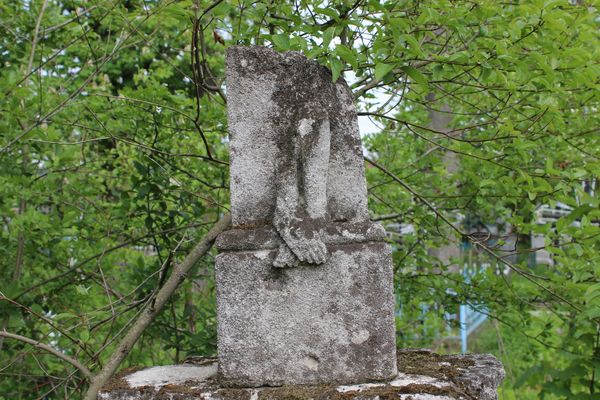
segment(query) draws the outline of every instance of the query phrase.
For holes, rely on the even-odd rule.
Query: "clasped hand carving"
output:
[[[282,143],[282,149],[278,162],[278,171],[277,202],[273,224],[283,240],[272,266],[280,268],[297,266],[301,262],[313,264],[322,264],[327,261],[329,255],[323,239],[323,229],[327,219],[327,175],[330,152],[330,129],[328,116],[322,114],[320,119],[304,118],[298,120],[294,130],[295,134],[284,138],[288,142]]]
[[[322,228],[318,225],[323,225],[317,221],[308,219],[300,220],[295,218],[285,226],[281,226],[278,230],[283,240],[279,248],[277,256],[273,264],[276,267],[292,267],[297,266],[300,262],[304,262],[314,264],[322,264],[327,260],[328,256],[327,248],[322,239]]]

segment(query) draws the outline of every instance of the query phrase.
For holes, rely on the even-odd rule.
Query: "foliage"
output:
[[[423,332],[443,331],[460,303],[484,305],[515,353],[525,358],[506,383],[543,398],[594,398],[600,389],[600,292],[598,175],[600,171],[598,8],[593,1],[544,0],[459,2],[447,0],[251,2],[142,0],[0,0],[0,212],[3,228],[0,234],[0,328],[50,345],[96,371],[108,360],[118,341],[173,268],[228,207],[226,100],[223,63],[226,47],[237,44],[270,45],[281,51],[297,50],[329,67],[335,80],[343,74],[351,83],[361,114],[374,120],[381,129],[365,137],[372,217],[393,229],[411,226],[410,234],[393,235],[398,297],[404,312],[398,321],[399,345],[435,345],[437,337]],[[182,361],[187,355],[215,353],[215,327],[212,258],[204,258],[131,353],[127,365],[146,365]],[[89,382],[72,365],[28,344],[0,336],[1,361],[0,399],[79,397]],[[501,267],[480,272],[466,282],[457,265],[463,261],[444,255],[462,242]],[[545,236],[544,250],[551,254],[555,265],[534,267],[514,253],[535,253],[527,239],[536,234]],[[539,224],[535,212],[541,205],[572,209],[553,223]],[[510,250],[510,237],[519,238],[519,245]]]

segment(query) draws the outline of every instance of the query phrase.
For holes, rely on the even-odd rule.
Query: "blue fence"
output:
[[[487,315],[485,312],[485,307],[481,312],[472,308],[472,307],[467,304],[462,304],[459,309],[460,334],[461,346],[461,350],[463,354],[468,352],[468,337],[487,319]],[[473,275],[483,270],[492,267],[487,263],[482,263],[480,264],[465,264],[463,268],[463,275],[465,279],[465,282],[469,283]]]
[[[486,307],[478,305],[476,309],[466,303],[459,306],[458,314],[446,314],[446,319],[458,319],[459,325],[458,333],[455,329],[448,328],[445,332],[433,332],[435,337],[452,340],[460,340],[462,353],[468,353],[468,348],[469,338],[487,319]],[[465,264],[462,272],[466,283],[470,282],[472,276],[488,268],[493,267],[488,263],[475,263],[473,264]],[[421,314],[424,316],[428,313],[430,306],[424,303],[421,307]],[[399,318],[402,314],[402,304],[397,304],[398,308],[396,314]],[[427,332],[423,331],[422,335],[431,337],[432,332]]]
[[[461,350],[463,354],[468,352],[468,341],[469,337],[482,323],[486,321],[487,315],[476,310],[474,310],[468,305],[461,305],[459,313],[460,325],[460,330]]]

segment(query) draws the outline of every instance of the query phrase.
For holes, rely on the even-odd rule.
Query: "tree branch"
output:
[[[470,235],[463,232],[446,217],[431,203],[413,189],[394,174],[378,163],[364,156],[365,161],[372,165],[390,177],[423,203],[440,219],[444,222],[453,230],[458,234],[466,238],[501,263],[531,282],[542,290],[546,292],[552,297],[568,305],[576,311],[580,313],[583,311],[580,307],[563,296],[553,291],[536,280],[537,279],[547,280],[547,278],[522,270],[498,255],[491,249],[482,242]],[[592,318],[596,323],[600,322],[598,318]]]
[[[16,334],[10,333],[6,331],[0,331],[0,337],[4,337],[20,341],[31,345],[37,348],[45,351],[57,357],[70,364],[76,368],[84,374],[87,379],[92,379],[92,374],[88,368],[83,365],[75,359],[45,344],[30,338],[26,337]]]
[[[19,282],[22,270],[24,256],[25,236],[22,229],[20,229],[17,236],[17,248],[15,262],[15,268],[13,272],[12,279],[13,283]],[[42,19],[49,0],[44,0],[37,18],[32,41],[32,46],[28,62],[25,73],[29,76],[32,67],[36,49],[39,38],[39,32]],[[22,153],[22,165],[23,173],[26,173],[27,164],[29,159],[28,155],[27,146],[25,146]],[[21,215],[26,211],[27,202],[25,198],[20,198],[17,215]],[[4,330],[8,327],[9,321],[9,316],[7,315],[3,320],[1,329]],[[2,350],[3,344],[3,338],[0,336],[0,351]],[[21,106],[25,108],[23,99],[21,99]],[[23,82],[27,83],[27,79]]]
[[[98,392],[105,383],[110,379],[121,363],[127,356],[143,332],[160,312],[176,289],[185,278],[190,269],[209,251],[216,237],[230,226],[231,222],[231,215],[228,213],[218,222],[214,226],[186,257],[183,261],[174,268],[173,272],[165,283],[157,293],[153,301],[149,302],[145,309],[119,344],[101,371],[94,377],[90,386],[85,396],[85,400],[96,400]]]

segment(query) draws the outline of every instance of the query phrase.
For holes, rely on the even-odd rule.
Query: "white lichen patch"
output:
[[[401,394],[399,398],[401,400],[456,400],[456,399],[452,397],[435,395],[429,394]]]
[[[448,382],[442,381],[435,378],[429,376],[421,375],[406,374],[400,372],[394,380],[389,383],[392,387],[400,387],[412,385],[414,384],[419,385],[428,385],[433,386],[437,388],[441,388],[446,387],[452,385]]]
[[[302,137],[306,136],[306,135],[310,134],[313,125],[315,121],[311,118],[305,118],[300,121],[298,128],[298,131]]]
[[[161,366],[144,369],[133,373],[124,378],[131,388],[135,388],[149,386],[153,386],[157,389],[165,385],[181,384],[187,381],[203,381],[212,376],[216,375],[217,371],[217,363],[206,365],[179,365]]]
[[[255,251],[254,254],[255,257],[261,260],[264,260],[268,258],[270,251],[271,250],[262,250],[260,251]]]
[[[387,386],[383,383],[366,383],[364,384],[347,385],[339,386],[336,388],[337,392],[342,393],[354,392],[358,392],[369,389],[374,388]]]
[[[349,239],[359,239],[359,241],[362,237],[362,235],[350,232],[348,229],[343,229],[341,233],[342,237]]]
[[[302,365],[303,365],[310,370],[315,371],[317,371],[319,367],[319,362],[316,358],[309,356],[310,357],[305,357],[300,361]]]
[[[351,342],[357,345],[361,344],[368,340],[370,336],[369,332],[366,330],[361,330],[357,332],[352,333]]]

